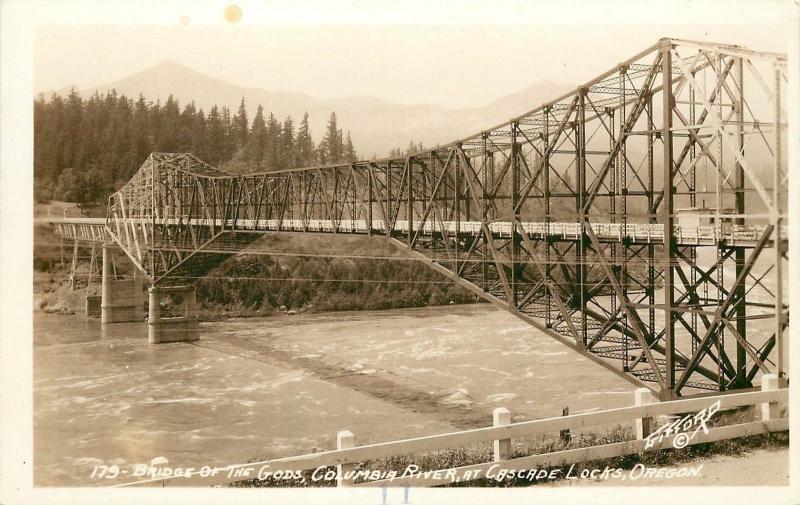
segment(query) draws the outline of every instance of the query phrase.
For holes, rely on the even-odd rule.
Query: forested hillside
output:
[[[65,97],[54,95],[48,100],[40,95],[34,102],[34,167],[35,197],[41,202],[52,199],[77,202],[82,205],[103,203],[107,197],[126,182],[151,152],[191,152],[207,162],[233,173],[264,171],[354,160],[356,153],[349,132],[344,133],[338,124],[335,111],[327,119],[326,135],[316,144],[309,130],[310,117],[306,113],[297,124],[291,116],[280,120],[259,105],[253,119],[248,118],[243,98],[236,113],[225,107],[214,106],[207,112],[191,103],[183,106],[170,96],[165,102],[149,102],[141,95],[135,100],[111,91],[103,95],[96,93],[86,100],[74,91]]]
[[[170,97],[165,103],[147,101],[141,96],[135,101],[112,91],[104,95],[96,94],[85,100],[74,92],[65,97],[54,95],[48,101],[40,96],[34,103],[34,177],[36,201],[62,200],[83,206],[104,205],[107,197],[126,182],[151,152],[192,152],[205,161],[231,172],[243,173],[355,160],[356,153],[348,132],[342,133],[335,112],[329,116],[325,136],[317,143],[310,135],[308,113],[296,124],[290,116],[281,121],[259,106],[253,119],[248,118],[244,99],[236,112],[214,106],[207,113],[191,104],[183,106]],[[416,262],[367,259],[244,256],[223,263],[206,278],[194,279],[205,315],[265,314],[275,310],[338,310],[377,309],[473,302],[475,297]],[[53,239],[37,237],[34,268],[50,275],[49,287],[36,290],[63,310],[65,299],[46,293],[55,289],[53,275],[62,274],[65,283],[69,265],[60,268],[43,242]],[[331,250],[331,238],[318,237],[288,238],[274,237],[274,249],[307,250],[314,242],[319,252]],[[374,254],[375,243],[353,237],[351,247],[367,247]],[[409,143],[408,151],[422,148],[421,144]],[[80,273],[88,268],[81,259]],[[290,240],[306,240],[300,245]]]
[[[219,313],[229,311],[240,314],[251,312],[269,313],[275,310],[305,310],[318,311],[371,310],[453,304],[472,303],[479,301],[476,296],[440,275],[420,262],[287,256],[289,257],[240,256],[227,261],[206,277],[196,280],[197,296],[203,308]]]

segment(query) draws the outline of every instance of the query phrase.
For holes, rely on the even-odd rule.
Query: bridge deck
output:
[[[295,232],[365,234],[370,233],[365,220],[341,220],[335,223],[331,220],[302,220],[298,219],[270,220],[241,220],[179,219],[157,219],[156,224],[172,226],[186,225],[199,226],[210,226],[232,232]],[[687,246],[695,245],[710,246],[722,243],[744,247],[754,247],[767,225],[739,225],[723,224],[719,226],[712,225],[688,226],[674,225],[674,235],[678,245]],[[664,228],[662,224],[632,223],[591,223],[592,229],[599,240],[606,242],[623,242],[644,244],[653,243],[663,244]],[[59,234],[66,238],[98,242],[106,241],[106,218],[53,218],[42,220],[56,226]],[[531,239],[548,239],[559,241],[573,241],[581,238],[581,223],[567,222],[522,222],[523,226]],[[481,233],[481,221],[445,221],[440,224],[428,221],[422,228],[422,236],[442,235],[443,231],[448,235],[473,236]],[[497,221],[487,224],[494,237],[510,237],[512,232],[512,222]],[[397,220],[392,228],[394,232],[407,235],[409,227],[407,220]],[[371,230],[373,234],[386,234],[386,226],[382,220],[373,220]],[[784,226],[781,235],[787,238],[789,230]],[[412,223],[412,233],[417,231],[418,223]],[[139,219],[130,219],[135,222],[146,221]]]

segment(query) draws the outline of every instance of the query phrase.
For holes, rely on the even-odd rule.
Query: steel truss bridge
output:
[[[115,242],[155,285],[170,282],[203,254],[244,252],[254,237],[277,232],[356,234],[388,239],[434,269],[635,384],[652,388],[661,398],[752,387],[761,373],[775,373],[786,379],[786,331],[789,313],[784,293],[788,244],[786,232],[787,187],[786,56],[730,45],[663,39],[571,92],[497,126],[441,147],[400,157],[246,175],[229,174],[186,153],[152,153],[131,180],[109,198],[106,220],[67,219],[56,223],[64,237]]]

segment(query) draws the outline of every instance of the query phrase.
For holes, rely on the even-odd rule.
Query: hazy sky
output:
[[[346,96],[372,96],[403,103],[429,103],[456,108],[478,106],[544,79],[579,84],[666,36],[743,44],[757,50],[787,51],[787,26],[779,24],[786,11],[787,2],[730,3],[723,15],[714,15],[712,2],[702,12],[694,7],[688,10],[680,1],[664,16],[626,17],[621,14],[632,5],[665,9],[669,3],[607,1],[594,3],[612,13],[611,19],[631,19],[632,25],[598,25],[578,15],[583,24],[479,24],[480,19],[452,24],[429,23],[448,11],[439,9],[423,24],[413,24],[413,17],[376,18],[380,23],[366,23],[332,15],[331,20],[345,24],[259,24],[270,13],[241,2],[244,18],[237,24],[209,25],[206,16],[222,13],[227,3],[215,3],[193,16],[191,5],[161,14],[158,27],[132,24],[83,24],[87,19],[75,18],[70,24],[39,26],[35,32],[34,59],[35,92],[50,91],[74,84],[80,88],[112,82],[171,58],[204,73],[241,85],[300,92],[323,99]],[[537,19],[530,6],[551,4],[518,2],[510,5],[509,18],[532,23]],[[558,12],[548,12],[549,19],[563,21]],[[653,21],[664,18],[670,24],[658,24]],[[706,24],[708,18],[725,24]],[[392,23],[392,19],[405,19],[404,23]],[[109,18],[111,22],[122,23],[120,18]],[[126,21],[136,23],[136,16]]]

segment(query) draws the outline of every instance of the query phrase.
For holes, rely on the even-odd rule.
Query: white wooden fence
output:
[[[242,476],[251,468],[250,479],[265,468],[273,474],[309,470],[331,466],[337,466],[337,486],[434,486],[485,477],[487,469],[522,470],[553,467],[644,452],[647,438],[653,428],[653,420],[660,416],[691,413],[706,409],[718,401],[721,410],[744,406],[761,405],[761,420],[713,428],[697,432],[688,445],[787,430],[789,426],[789,418],[781,416],[788,404],[788,388],[778,388],[778,377],[766,374],[762,379],[761,391],[721,394],[658,403],[647,388],[635,391],[635,406],[515,423],[510,423],[511,413],[505,408],[494,409],[494,426],[436,435],[358,446],[351,431],[338,432],[336,450],[230,466],[214,475],[148,480],[120,485],[166,485],[169,481],[180,486],[211,486],[246,480]],[[357,463],[395,456],[474,445],[481,442],[494,444],[494,461],[402,477],[354,483],[354,468]],[[513,458],[511,441],[516,438],[529,438],[538,434],[627,422],[634,422],[636,435],[634,440]],[[673,436],[668,436],[655,443],[651,450],[673,447]]]

